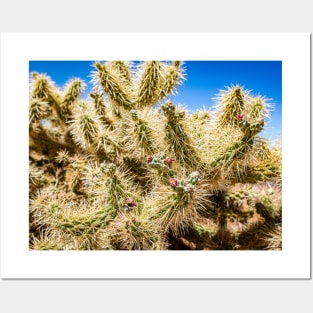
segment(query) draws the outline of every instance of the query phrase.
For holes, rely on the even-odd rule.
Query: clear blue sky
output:
[[[175,103],[187,106],[189,110],[194,110],[204,108],[209,109],[214,103],[213,99],[219,92],[229,86],[238,84],[251,91],[252,95],[261,95],[272,100],[269,102],[275,105],[271,114],[271,118],[262,134],[264,136],[274,140],[280,137],[282,126],[282,61],[186,61],[184,65],[186,76],[186,81],[178,88],[176,97],[171,97]],[[94,61],[29,61],[29,72],[35,71],[41,73],[45,73],[50,76],[57,86],[61,87],[70,79],[74,77],[78,77],[84,80],[88,85],[86,95],[90,87],[90,72],[93,68]]]

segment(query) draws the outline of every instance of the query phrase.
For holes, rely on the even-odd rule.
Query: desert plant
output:
[[[151,249],[281,249],[281,146],[272,147],[260,134],[266,124],[271,108],[267,99],[259,95],[254,97],[251,92],[238,85],[228,87],[217,96],[213,111],[201,110],[190,112],[182,105],[175,105],[169,97],[177,91],[177,87],[186,79],[184,63],[179,61],[147,61],[141,62],[109,61],[95,63],[91,74],[93,89],[86,98],[81,98],[86,84],[79,78],[71,79],[61,91],[46,74],[32,73],[30,83],[29,108],[29,184],[30,188],[29,233],[30,249],[89,250],[124,249],[128,250]]]

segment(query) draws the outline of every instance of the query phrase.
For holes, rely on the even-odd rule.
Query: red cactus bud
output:
[[[176,160],[174,158],[166,157],[166,160],[165,158],[164,162],[167,166],[171,166],[172,162]]]
[[[126,205],[129,207],[133,207],[137,206],[137,205],[134,199],[132,198],[128,198],[126,201]]]
[[[146,157],[146,162],[149,163],[153,160],[153,157],[150,155]]]
[[[172,187],[176,187],[178,184],[178,180],[175,178],[169,178],[169,182]]]
[[[238,114],[237,117],[240,121],[241,120],[244,118],[244,114]]]

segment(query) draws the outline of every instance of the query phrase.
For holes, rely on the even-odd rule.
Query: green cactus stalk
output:
[[[82,102],[78,104],[73,113],[73,118],[70,122],[70,126],[69,128],[72,136],[75,142],[84,149],[88,149],[92,145],[95,143],[95,139],[101,130],[101,122],[99,116],[95,111],[93,107],[90,103]]]
[[[130,63],[132,62],[118,61],[112,61],[111,63],[110,61],[110,66],[115,73],[123,83],[125,87],[133,85],[131,69],[132,64]]]
[[[114,163],[107,163],[109,164],[102,163],[100,166],[102,172],[104,172],[107,176],[105,183],[106,191],[105,195],[106,199],[106,202],[116,209],[120,211],[127,209],[127,205],[126,202],[128,198],[138,198],[138,194],[135,187],[131,181],[134,180],[131,175],[132,174],[121,168],[117,168]]]
[[[31,86],[30,86],[32,98],[40,99],[44,101],[50,102],[54,100],[55,100],[56,94],[56,89],[53,82],[51,81],[50,77],[44,74],[39,74],[34,72],[33,74],[32,72]]]
[[[149,124],[149,120],[142,116],[138,116],[139,112],[136,110],[130,110],[131,119],[129,122],[128,128],[126,131],[125,137],[128,142],[127,146],[128,146],[130,150],[136,150],[141,152],[139,157],[144,157],[145,155],[157,153],[158,149],[158,141],[156,137],[155,139],[154,132],[153,128]],[[143,112],[147,115],[150,112]]]
[[[157,61],[146,62],[142,63],[142,74],[138,90],[137,101],[137,107],[141,108],[147,106],[151,106],[160,99],[160,86],[162,79],[162,74],[163,70],[161,62]]]
[[[159,228],[156,224],[151,222],[148,217],[144,215],[139,213],[135,211],[131,212],[120,212],[116,219],[114,221],[108,228],[108,233],[111,240],[112,246],[120,250],[155,250],[158,246],[162,240],[162,236]]]
[[[197,218],[202,211],[205,211],[205,205],[209,203],[208,196],[205,185],[201,184],[198,185],[200,178],[199,172],[193,172],[188,176],[186,180],[180,180],[174,177],[169,178],[168,183],[169,186],[165,186],[154,192],[153,204],[151,204],[151,215],[153,220],[157,220],[166,233],[168,231],[175,236],[183,235],[188,226]]]
[[[103,99],[102,100],[102,95],[95,92],[92,92],[91,94],[90,92],[90,96],[93,100],[96,111],[104,125],[107,126],[112,126],[113,122],[107,114],[107,108],[105,103]]]
[[[41,120],[42,120],[46,117],[51,113],[51,108],[50,110],[48,102],[33,98],[34,99],[30,99],[29,116],[29,125],[34,125],[32,124],[37,123]]]
[[[106,93],[111,101],[118,107],[121,107],[129,110],[133,108],[134,104],[132,100],[132,96],[123,88],[123,85],[119,78],[115,77],[110,71],[108,67],[104,64],[101,65],[99,62],[95,63],[96,70],[93,74],[93,78],[96,84],[100,84],[100,85]]]
[[[177,160],[183,164],[191,167],[195,167],[199,165],[200,161],[196,151],[192,143],[191,137],[185,129],[186,128],[185,119],[186,114],[183,110],[178,110],[172,102],[168,101],[161,106],[162,109],[166,118],[166,121],[164,129],[165,131],[165,139],[169,146],[167,151],[171,154],[174,155]]]
[[[238,118],[238,114],[245,114],[245,103],[249,97],[249,91],[244,91],[242,87],[238,85],[235,86],[230,87],[225,91],[221,91],[219,95],[216,99],[217,103],[216,105],[217,121],[217,126],[220,127],[231,126],[235,126],[239,124]]]
[[[177,87],[183,82],[184,78],[184,71],[183,66],[182,68],[183,63],[179,61],[175,61],[165,69],[164,77],[164,81],[162,85],[161,86],[160,95],[160,99],[161,99],[175,92]]]
[[[78,100],[79,97],[83,91],[85,87],[85,85],[83,81],[79,79],[72,79],[66,86],[64,92],[63,99],[60,105],[61,117],[65,120],[63,121],[67,121],[71,118],[72,114],[72,111],[74,102]]]
[[[57,226],[65,233],[73,234],[77,236],[78,235],[94,233],[99,229],[106,227],[115,217],[117,212],[113,207],[107,206],[109,207],[101,208],[93,212],[89,212],[84,214],[80,214],[76,216],[75,215],[61,218]]]

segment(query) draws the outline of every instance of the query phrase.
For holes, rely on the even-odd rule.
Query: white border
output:
[[[310,33],[304,33],[1,33],[1,278],[161,278],[236,279],[279,279],[286,278],[305,279],[310,278],[310,132]],[[104,60],[117,59],[140,60],[158,59],[203,60],[283,60],[283,251],[79,251],[28,251],[28,64],[29,60],[59,60]]]

